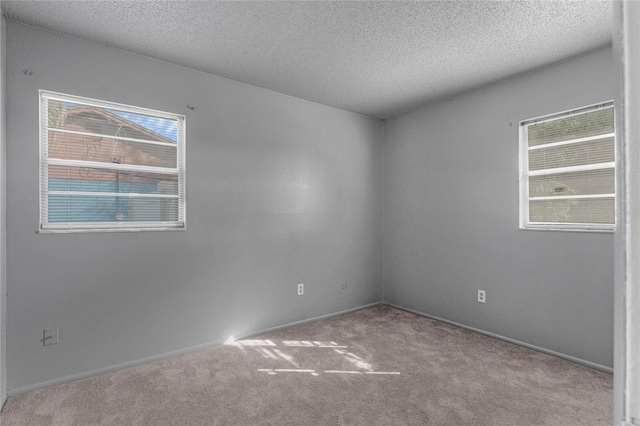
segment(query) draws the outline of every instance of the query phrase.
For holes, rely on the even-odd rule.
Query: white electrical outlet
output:
[[[477,301],[481,303],[486,303],[486,291],[482,290],[478,290],[478,292]]]
[[[301,296],[302,295],[304,294],[304,285],[303,283],[299,283],[297,289],[297,295]]]
[[[44,346],[54,345],[58,343],[58,327],[54,327],[56,328],[47,328],[43,329],[43,339],[42,341]]]

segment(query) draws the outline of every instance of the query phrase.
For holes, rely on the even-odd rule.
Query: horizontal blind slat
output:
[[[178,145],[173,142],[163,142],[152,140],[148,140],[131,138],[118,136],[87,132],[65,129],[49,128],[48,132],[55,133],[74,135],[80,135],[92,137],[105,138],[126,141],[136,142],[143,143],[151,145],[170,146],[176,147]]]
[[[546,122],[533,124],[528,126],[528,146],[532,146],[597,135],[614,132],[613,112],[613,108],[609,107],[567,116]]]
[[[615,160],[614,142],[614,138],[608,138],[606,139],[541,149],[529,152],[529,170],[536,170],[557,168],[564,167],[612,162]]]
[[[49,158],[79,161],[89,161],[114,164],[124,164],[170,168],[177,168],[177,155],[176,146],[154,145],[146,143],[83,135],[49,132],[48,139],[48,154]]]
[[[577,223],[590,224],[615,224],[615,197],[610,198],[596,199],[546,200],[530,200],[529,205],[531,222]]]
[[[181,171],[178,169],[157,167],[153,166],[143,166],[127,164],[109,163],[104,163],[92,161],[74,160],[69,160],[49,158],[48,162],[50,165],[71,166],[86,168],[127,171],[133,171],[153,173],[171,174],[178,175]]]
[[[178,200],[174,198],[119,196],[71,195],[56,195],[48,194],[49,222],[107,222],[112,221],[116,222],[151,221],[178,221]]]
[[[578,172],[555,174],[529,177],[529,197],[550,196],[591,195],[589,194],[606,194],[615,192],[615,170],[611,168],[607,169],[591,170]]]

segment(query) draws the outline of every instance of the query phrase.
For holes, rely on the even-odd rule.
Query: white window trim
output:
[[[47,234],[68,233],[115,232],[166,231],[186,230],[186,128],[184,115],[155,110],[142,107],[136,107],[117,103],[70,95],[44,90],[39,90],[39,225],[37,233]],[[120,111],[176,120],[178,125],[176,153],[177,157],[176,169],[145,166],[92,162],[79,162],[71,160],[48,159],[48,117],[43,112],[43,99],[77,103],[90,106],[113,109]],[[158,198],[177,198],[179,205],[177,222],[53,222],[43,221],[43,218],[48,216],[48,202],[43,202],[43,198],[49,194],[62,194],[69,191],[48,191],[48,164],[73,165],[78,165],[115,170],[132,170],[146,172],[155,172],[178,175],[178,195],[154,194]],[[114,136],[108,138],[158,145],[169,145],[167,143]],[[64,133],[85,134],[85,132],[78,132],[56,129]],[[139,194],[119,193],[120,196],[136,195],[143,197],[147,194]],[[115,195],[111,193],[99,193],[104,196]]]
[[[613,101],[607,101],[579,108],[542,116],[534,119],[522,120],[519,124],[519,158],[520,162],[519,207],[519,229],[528,230],[582,232],[613,233],[616,228],[616,224],[591,224],[569,223],[529,222],[529,186],[528,177],[553,172],[565,172],[595,170],[610,168],[615,168],[617,160],[617,155],[615,151],[615,133],[610,133],[588,137],[575,139],[544,145],[528,146],[528,125],[542,123],[597,108],[613,108]],[[528,155],[529,151],[544,148],[584,142],[592,140],[602,139],[614,137],[614,162],[567,167],[529,172]],[[566,198],[616,198],[615,187],[613,194],[601,194],[585,196],[565,197]],[[548,198],[559,199],[559,197],[535,197],[532,199],[543,199]]]

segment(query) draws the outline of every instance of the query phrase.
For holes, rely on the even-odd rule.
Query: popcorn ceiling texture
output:
[[[545,1],[323,2],[75,1],[2,1],[2,8],[7,18],[93,41],[338,108],[380,118],[387,118],[486,84],[604,46],[611,43],[611,1]]]

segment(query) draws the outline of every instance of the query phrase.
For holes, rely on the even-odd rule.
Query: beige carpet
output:
[[[389,307],[381,306],[264,335],[254,339],[204,350],[88,379],[12,397],[7,402],[0,419],[2,426],[23,425],[308,425],[606,425],[612,424],[612,376],[553,357]]]

